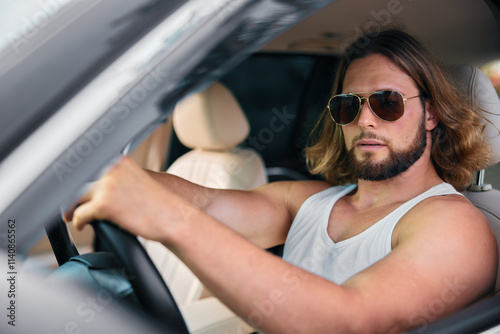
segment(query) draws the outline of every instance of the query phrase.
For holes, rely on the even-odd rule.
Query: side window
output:
[[[481,69],[489,78],[495,88],[498,95],[500,96],[500,60],[499,60],[492,62],[482,67]]]
[[[281,167],[288,168],[303,174],[307,175],[303,154],[308,134],[324,108],[331,92],[331,85],[333,81],[337,58],[330,56],[277,54],[271,53],[262,53],[251,56],[219,80],[228,87],[235,96],[249,120],[251,129],[248,137],[243,146],[252,148],[262,156],[267,167]],[[174,137],[170,158],[170,163],[187,150]]]
[[[300,120],[300,110],[304,93],[314,65],[314,58],[298,56],[260,55],[251,58],[220,80],[233,92],[247,116],[251,125],[251,131],[245,145],[254,149],[262,155],[266,161],[284,157]]]
[[[221,80],[225,84],[230,88],[240,103],[248,118],[251,125],[251,132],[244,145],[253,148],[262,155],[267,167],[281,167],[288,168],[303,174],[307,174],[303,155],[308,133],[323,110],[331,90],[331,84],[337,60],[335,57],[326,57],[307,55],[258,54],[247,60]]]

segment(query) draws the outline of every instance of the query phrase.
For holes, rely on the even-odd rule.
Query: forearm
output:
[[[212,292],[245,320],[269,333],[321,333],[330,332],[334,323],[338,332],[348,332],[348,326],[357,323],[348,313],[348,306],[353,300],[345,289],[296,267],[256,247],[209,217],[199,212],[193,214],[175,234],[167,237],[165,242],[195,273]]]
[[[221,190],[204,187],[186,180],[182,178],[168,173],[160,172],[156,172],[145,170],[153,179],[166,188],[187,200],[198,208],[206,211],[207,209],[215,198],[221,194]]]
[[[224,189],[216,189],[204,187],[167,173],[159,173],[147,171],[154,180],[172,192],[182,197],[199,209],[213,217],[262,248],[268,248],[284,242],[291,220],[288,210],[281,205],[278,194],[283,184],[274,183],[265,185],[259,191],[244,191]]]

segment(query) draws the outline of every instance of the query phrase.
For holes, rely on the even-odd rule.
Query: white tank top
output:
[[[309,197],[301,206],[292,224],[285,243],[283,259],[295,265],[336,283],[340,285],[348,279],[386,256],[392,249],[392,233],[400,218],[421,201],[429,197],[452,194],[460,194],[450,184],[442,183],[435,186],[416,197],[406,202],[382,219],[364,231],[348,239],[335,242],[328,236],[327,229],[330,213],[337,200],[354,190],[356,185],[339,186],[326,189]]]

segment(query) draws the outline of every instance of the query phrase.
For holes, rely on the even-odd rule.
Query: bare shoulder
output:
[[[427,198],[411,209],[397,224],[393,234],[393,249],[388,255],[363,271],[352,277],[343,284],[358,292],[367,299],[362,302],[379,319],[390,319],[387,315],[391,315],[393,321],[395,317],[399,317],[400,321],[412,327],[419,326],[452,313],[492,293],[495,286],[498,260],[496,241],[485,218],[466,198],[459,195],[448,195]],[[439,303],[439,312],[429,313]],[[411,300],[411,303],[401,303],[401,300]]]
[[[314,194],[329,188],[333,186],[323,181],[310,181],[300,181],[292,182],[290,186],[290,192],[295,196],[300,197],[302,201]]]
[[[485,216],[463,196],[457,195],[448,195],[428,198],[417,205],[404,216],[394,231],[393,238],[394,250],[398,247],[416,249],[420,252],[439,257],[442,266],[451,266],[450,271],[459,276],[465,281],[480,283],[484,286],[490,284],[494,279],[496,275],[498,259],[496,239]]]
[[[485,216],[463,196],[452,194],[454,195],[437,196],[431,197],[424,200],[415,206],[402,220],[401,226],[406,230],[423,229],[429,228],[434,229],[453,227],[453,230],[468,228],[473,228],[476,230],[488,232],[489,228],[488,222]]]
[[[400,239],[409,238],[421,234],[431,234],[435,235],[446,234],[447,238],[452,238],[456,233],[457,237],[461,235],[466,236],[470,239],[474,237],[480,237],[485,240],[490,240],[493,236],[486,217],[462,195],[446,195],[444,196],[437,196],[428,198],[419,203],[402,218],[395,231]]]
[[[328,188],[332,187],[331,185],[325,182],[319,181],[301,181],[297,182],[294,182],[286,198],[291,214],[294,218],[303,202],[308,198],[313,195]]]
[[[310,181],[283,181],[270,183],[256,189],[255,191],[260,193],[265,196],[269,196],[280,201],[283,206],[284,206],[293,218],[302,204],[306,199],[314,194],[333,186],[325,182],[312,180]]]

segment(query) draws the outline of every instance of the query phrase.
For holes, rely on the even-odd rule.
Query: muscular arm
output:
[[[277,182],[264,185],[251,191],[245,191],[209,188],[198,185],[171,174],[146,171],[150,177],[166,188],[187,200],[199,209],[205,212],[262,248],[268,248],[284,242],[291,223],[302,202],[311,195],[328,187],[326,183],[313,181],[309,182]]]
[[[83,204],[74,211],[74,222],[79,228],[94,219],[109,219],[135,234],[162,242],[180,257],[215,295],[246,320],[269,333],[367,333],[395,333],[415,326],[424,325],[471,303],[490,291],[495,281],[497,258],[496,242],[484,217],[464,199],[453,196],[425,200],[416,206],[399,222],[394,234],[393,251],[383,259],[353,277],[340,286],[296,267],[266,252],[186,199],[169,191],[152,179],[144,177],[144,172],[125,163],[114,167],[82,200]]]
[[[200,214],[192,224],[185,225],[178,235],[165,234],[164,244],[174,248],[181,258],[189,264],[215,294],[247,320],[270,333],[319,333],[332,332],[347,333],[352,332],[395,333],[412,327],[425,325],[465,306],[491,291],[496,271],[497,254],[495,241],[483,216],[462,199],[440,199],[421,204],[401,222],[394,250],[385,258],[350,279],[340,286],[308,273],[274,257],[267,255],[233,234],[210,217]],[[202,250],[194,245],[207,239],[212,241]]]

